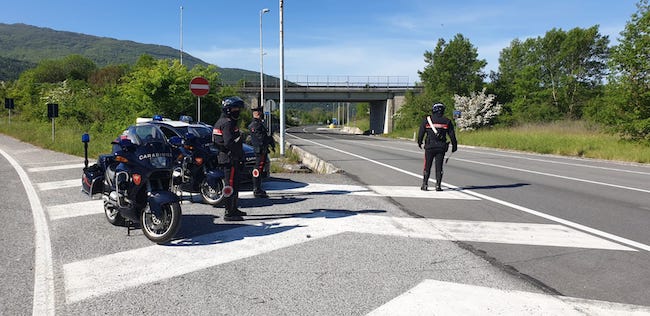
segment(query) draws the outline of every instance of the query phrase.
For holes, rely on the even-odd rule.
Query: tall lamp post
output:
[[[263,38],[262,33],[263,35],[262,26],[262,18],[263,14],[268,12],[271,10],[267,8],[263,8],[265,9],[260,10],[260,100],[259,107],[263,107],[264,105],[264,95],[263,90],[264,86],[263,79],[263,54],[264,56],[263,47]]]

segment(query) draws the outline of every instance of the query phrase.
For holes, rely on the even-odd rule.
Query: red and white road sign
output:
[[[190,82],[190,89],[192,93],[196,96],[200,97],[205,95],[208,94],[209,90],[209,85],[208,80],[204,78],[199,76],[200,77],[194,77]]]

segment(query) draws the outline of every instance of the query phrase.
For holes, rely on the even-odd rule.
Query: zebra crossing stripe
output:
[[[77,163],[75,164],[57,165],[53,166],[41,167],[36,167],[28,168],[27,171],[30,172],[36,172],[53,171],[57,170],[74,169],[80,169],[80,170],[84,168],[84,164],[82,163]]]
[[[37,188],[41,191],[60,189],[66,188],[77,187],[81,188],[81,176],[79,179],[67,180],[56,181],[39,183],[36,184]]]
[[[155,245],[69,263],[63,266],[66,300],[70,303],[174,277],[313,240],[346,232],[353,232],[438,240],[451,240],[463,238],[473,241],[512,243],[545,246],[576,247],[632,251],[636,250],[560,225],[432,220],[418,218],[369,215],[352,215],[346,212],[320,212],[305,216],[280,219],[272,221],[194,237],[173,242],[174,246]]]
[[[368,314],[368,316],[379,316],[388,315],[392,316],[445,315],[537,315],[541,316],[550,315],[590,315],[601,316],[628,315],[650,315],[650,307],[622,304],[603,301],[592,300],[511,290],[507,290],[433,280],[425,280],[410,290],[385,304]]]
[[[66,204],[51,206],[47,208],[47,210],[50,220],[56,220],[75,217],[79,216],[83,216],[97,214],[104,212],[103,207],[103,200],[91,200],[88,201]]]

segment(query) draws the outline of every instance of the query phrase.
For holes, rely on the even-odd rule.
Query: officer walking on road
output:
[[[424,136],[426,135],[425,146],[425,156],[423,176],[423,180],[421,190],[428,191],[428,182],[432,163],[435,158],[435,163],[436,191],[442,191],[441,184],[443,172],[443,160],[449,146],[449,142],[447,142],[447,136],[449,136],[452,146],[452,153],[457,151],[457,140],[455,136],[453,121],[443,116],[446,107],[441,103],[435,103],[432,107],[432,115],[425,117],[422,122],[419,129],[417,143],[418,141],[418,147],[422,149],[422,144]]]
[[[263,107],[260,106],[252,109],[253,119],[248,128],[251,134],[251,141],[254,148],[256,159],[256,167],[252,170],[254,195],[256,197],[264,198],[268,197],[267,193],[262,189],[262,179],[265,165],[268,163],[267,158],[269,145],[275,152],[275,143],[273,137],[269,134],[262,117]]]
[[[244,106],[244,101],[240,98],[235,96],[224,99],[222,103],[222,111],[221,116],[215,124],[213,130],[213,141],[219,150],[217,159],[220,166],[222,166],[226,182],[226,186],[223,190],[225,198],[225,208],[224,221],[242,221],[246,213],[237,209],[240,178],[240,174],[243,167],[243,140],[238,125],[238,121],[241,111]]]

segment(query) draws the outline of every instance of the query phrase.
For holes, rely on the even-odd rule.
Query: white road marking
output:
[[[371,215],[355,215],[345,212],[321,212],[306,216],[281,219],[176,241],[167,246],[156,245],[65,264],[63,268],[65,283],[66,302],[70,303],[170,278],[309,241],[346,232],[353,232],[438,240],[464,240],[506,243],[522,243],[531,245],[590,248],[629,251],[636,250],[560,225],[457,221]]]
[[[429,191],[423,191],[417,186],[367,186],[372,190],[380,195],[392,197],[422,198],[441,199],[481,200],[473,196],[466,194],[459,190],[447,190],[440,192],[434,191],[430,189]]]
[[[36,184],[37,188],[41,191],[53,190],[58,189],[74,187],[78,187],[81,188],[81,177],[78,178],[80,179],[66,180],[57,181],[38,183]]]
[[[650,190],[643,189],[626,186],[619,185],[603,182],[583,179],[553,174],[544,172],[540,172],[526,169],[517,168],[482,162],[477,161],[458,158],[455,158],[455,160],[494,167],[499,168],[517,171],[552,177],[575,181],[617,188],[646,193],[650,193]]]
[[[34,270],[33,315],[55,315],[55,309],[54,278],[51,243],[46,215],[39,198],[27,174],[17,161],[0,148],[0,153],[5,157],[17,172],[20,178],[29,200],[32,212],[35,232],[34,237],[34,259],[35,257]]]
[[[81,216],[91,215],[104,213],[103,204],[103,200],[91,200],[82,202],[58,205],[48,207],[47,210],[51,221]]]
[[[551,315],[600,315],[604,316],[627,315],[649,315],[650,307],[608,302],[512,290],[506,290],[433,280],[426,280],[405,293],[392,300],[368,314],[370,316],[379,316],[386,315],[395,316],[406,315],[410,316],[427,315],[536,315],[542,316]]]
[[[30,172],[55,171],[54,170],[77,169],[81,169],[85,168],[83,163],[74,163],[76,164],[57,165],[53,166],[41,167],[36,167],[28,168],[27,171]]]
[[[269,181],[264,183],[265,190],[272,194],[310,193],[314,194],[318,193],[322,194],[366,196],[408,197],[417,198],[450,199],[479,200],[477,198],[459,191],[451,191],[451,190],[439,192],[433,191],[422,191],[419,187],[413,186],[368,186],[332,184],[309,183],[301,187],[291,187],[290,183],[278,181]]]
[[[479,198],[484,199],[540,217],[571,227],[578,229],[606,238],[614,240],[621,243],[647,251],[650,251],[650,245],[648,245],[618,236],[580,224],[557,217],[508,202],[494,198],[469,190],[464,189],[461,191]],[[367,161],[371,162],[402,173],[416,177],[421,179],[421,175],[392,166],[381,162],[352,153],[313,141],[290,134],[292,137],[330,149],[342,153]],[[455,189],[459,189],[458,187],[443,182],[442,185]],[[429,182],[433,182],[431,178]]]
[[[620,172],[645,175],[650,175],[650,172],[646,172],[629,170],[623,169],[598,166],[589,165],[582,163],[574,163],[558,161],[539,158],[524,157],[517,155],[495,153],[483,151],[473,151],[469,150],[468,152],[478,153],[478,154],[519,159],[555,164],[567,165],[576,167],[596,169],[606,170]],[[569,159],[576,160],[579,158],[555,157],[561,159]],[[523,156],[526,153],[522,153]]]

